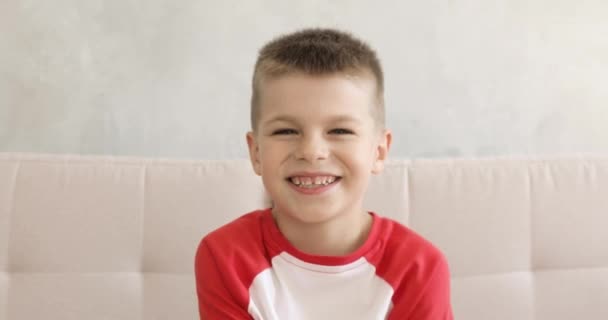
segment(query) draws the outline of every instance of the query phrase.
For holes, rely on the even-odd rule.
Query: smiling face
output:
[[[361,213],[362,201],[371,174],[381,172],[390,145],[391,135],[389,131],[379,128],[373,115],[376,99],[375,83],[371,77],[362,75],[356,76],[337,74],[314,76],[297,73],[264,80],[260,100],[260,115],[256,130],[247,134],[250,157],[255,172],[262,177],[263,183],[274,203],[274,212],[283,218],[303,223],[320,223],[337,217]]]

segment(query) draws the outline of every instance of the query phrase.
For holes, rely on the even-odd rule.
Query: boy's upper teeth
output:
[[[302,177],[295,176],[290,178],[290,179],[294,184],[299,185],[326,185],[331,183],[335,181],[336,177],[334,176],[322,176],[308,177],[310,176]]]

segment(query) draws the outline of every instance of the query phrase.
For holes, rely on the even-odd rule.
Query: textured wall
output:
[[[274,36],[308,26],[329,26],[350,30],[376,47],[385,67],[388,124],[396,134],[391,155],[409,157],[476,156],[515,154],[558,154],[578,152],[608,152],[608,2],[604,0],[585,1],[547,0],[318,1],[303,0],[293,1],[110,0],[34,1],[0,0],[0,151],[55,152],[209,158],[237,158],[246,156],[244,135],[248,127],[249,81],[257,49]]]

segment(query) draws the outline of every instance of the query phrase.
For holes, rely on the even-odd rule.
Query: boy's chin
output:
[[[299,206],[296,208],[284,208],[273,210],[278,219],[283,218],[296,223],[305,224],[319,224],[331,220],[340,214],[338,210],[327,207],[329,206],[308,204]]]

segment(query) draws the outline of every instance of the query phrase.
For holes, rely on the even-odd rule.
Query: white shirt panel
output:
[[[272,267],[265,270],[256,276],[249,290],[250,301],[248,310],[255,320],[310,320],[363,319],[367,320],[376,319],[385,319],[392,305],[391,300],[393,293],[393,288],[385,281],[376,275],[376,269],[363,257],[347,265],[335,266],[326,266],[313,264],[302,261],[284,251],[272,259]]]

